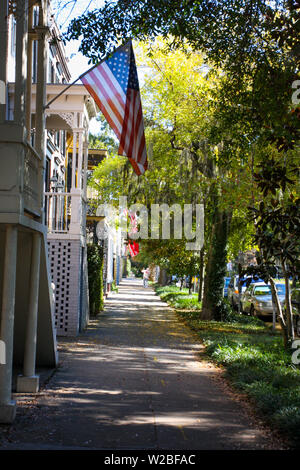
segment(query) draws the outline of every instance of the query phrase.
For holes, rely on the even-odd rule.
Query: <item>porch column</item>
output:
[[[30,276],[29,304],[28,309],[27,327],[26,331],[25,342],[23,376],[19,376],[17,380],[17,392],[21,392],[34,393],[38,392],[39,386],[39,376],[35,375],[36,354],[37,332],[38,311],[39,293],[40,254],[41,250],[41,237],[39,233],[34,233],[32,239],[31,271]]]
[[[5,252],[3,278],[2,295],[1,332],[0,330],[0,336],[5,348],[5,364],[0,364],[0,423],[12,423],[15,417],[16,409],[15,402],[11,400],[12,376],[13,354],[13,340],[14,322],[15,300],[16,278],[17,246],[17,227],[12,225],[7,225],[6,230]]]
[[[26,86],[27,58],[27,41],[28,35],[27,31],[28,17],[28,0],[17,0],[16,5],[16,57],[15,80],[15,91],[14,114],[14,122],[21,126],[25,126],[25,108]]]
[[[38,37],[37,69],[36,99],[36,133],[35,148],[37,152],[42,156],[45,152],[45,120],[46,116],[45,114],[44,107],[46,100],[46,81],[47,59],[47,36],[49,31],[47,27],[40,26],[36,26],[35,30],[36,30]]]
[[[84,147],[84,152],[83,150],[84,156],[84,163],[83,184],[83,196],[86,201],[87,197],[87,180],[88,162],[88,142],[85,142]]]
[[[78,160],[77,179],[77,187],[80,191],[82,188],[82,172],[83,152],[83,131],[81,128],[78,133]]]
[[[0,2],[0,41],[2,54],[0,60],[0,90],[1,94],[0,99],[0,123],[3,123],[6,119],[6,95],[7,73],[7,63],[8,41],[8,0],[4,0]]]
[[[38,191],[40,205],[41,209],[43,208],[44,204],[43,190],[44,184],[44,175],[46,163],[46,149],[45,126],[45,122],[46,116],[44,108],[46,101],[46,82],[47,60],[47,40],[49,32],[49,28],[43,24],[43,12],[40,7],[39,14],[39,25],[35,29],[38,36],[38,47],[37,70],[36,99],[36,125],[35,148],[41,159],[39,166]],[[42,224],[44,221],[44,211],[42,210],[41,214]]]
[[[76,187],[76,166],[77,142],[77,132],[75,131],[73,131],[73,143],[72,162],[72,181],[71,190],[75,189]]]
[[[78,129],[73,129],[73,142],[72,165],[72,175],[71,198],[71,217],[70,221],[69,232],[75,234],[80,234],[80,190],[77,189],[76,181],[77,159],[76,154],[77,156],[77,149]],[[77,176],[79,179],[78,171]]]
[[[79,235],[81,234],[82,214],[82,203],[81,199],[82,175],[83,147],[83,134],[82,129],[79,127],[73,130],[73,146],[72,169],[72,177],[71,200],[71,217],[69,229],[70,233]],[[79,115],[76,120],[77,124],[80,124],[81,116]],[[76,156],[77,152],[77,141],[78,143],[78,165]],[[77,182],[76,179],[76,170],[77,172]]]
[[[31,137],[31,106],[32,84],[32,60],[33,40],[32,36],[33,14],[33,8],[32,4],[29,8],[28,17],[28,27],[30,31],[28,36],[27,53],[27,70],[26,93],[26,121],[27,139],[30,143]]]
[[[71,216],[69,229],[69,233],[80,235],[81,233],[81,223],[82,215],[81,217],[82,212],[81,195],[80,191],[76,188],[71,192]]]

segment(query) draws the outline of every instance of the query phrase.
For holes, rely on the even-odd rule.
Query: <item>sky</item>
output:
[[[79,16],[86,11],[95,9],[102,6],[104,2],[103,0],[52,0],[52,9],[55,16],[55,19],[61,31],[64,32],[72,19]],[[65,46],[66,54],[69,59],[68,65],[71,75],[71,81],[75,81],[78,76],[82,74],[84,70],[88,70],[92,65],[88,63],[88,59],[81,54],[78,50],[81,41],[68,41]],[[100,131],[99,123],[93,118],[90,123],[90,129],[91,133],[96,134]]]
[[[79,16],[88,10],[92,10],[100,7],[104,4],[103,0],[52,0],[52,7],[55,17],[55,19],[61,31],[64,32],[67,28],[71,20]],[[81,41],[68,41],[65,46],[67,56],[69,59],[68,65],[72,76],[72,80],[75,80],[85,69],[87,70],[92,66],[88,63],[88,59],[81,54],[78,50]]]
[[[104,5],[104,0],[52,0],[51,5],[57,24],[62,32],[66,31],[68,25],[72,19],[79,16],[87,11],[91,11]],[[86,71],[90,69],[92,65],[88,63],[88,58],[84,57],[78,50],[81,42],[73,40],[66,43],[65,48],[66,54],[69,59],[68,65],[71,75],[71,82],[75,80],[86,70]],[[100,131],[100,125],[95,118],[90,121],[90,132],[97,135]],[[144,72],[143,67],[139,67],[138,70],[140,85],[141,88],[144,80]]]

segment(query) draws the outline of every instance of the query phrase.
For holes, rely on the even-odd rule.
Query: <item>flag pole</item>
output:
[[[52,99],[44,106],[44,110],[48,109],[53,102],[57,99],[63,94],[72,86],[85,75],[95,68],[96,67],[107,60],[107,59],[119,49],[128,43],[130,40],[126,43],[121,45],[112,52],[109,54],[102,60],[96,64],[92,66],[92,67],[82,74],[75,80],[71,83],[65,88],[57,95]]]
[[[49,108],[52,103],[63,94],[72,86],[83,76],[81,75],[74,81],[65,88],[57,95],[52,99],[44,106],[44,110]]]
[[[72,86],[85,75],[100,64],[100,63],[104,62],[102,61],[93,66],[85,72],[82,74],[75,80],[67,86],[57,95],[47,103],[44,107],[44,109],[46,109],[58,98],[63,94]]]

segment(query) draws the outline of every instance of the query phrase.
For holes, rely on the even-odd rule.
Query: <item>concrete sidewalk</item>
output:
[[[118,450],[153,449],[166,450],[257,449],[272,448],[267,434],[253,426],[240,404],[226,394],[216,378],[217,373],[214,367],[200,361],[198,356],[201,346],[187,327],[178,321],[172,310],[155,295],[151,288],[143,289],[141,280],[123,280],[117,294],[112,294],[107,301],[104,313],[91,323],[88,329],[78,339],[59,341],[61,366],[38,397],[18,397],[23,401],[18,410],[16,421],[11,427],[0,427],[1,449],[105,449]]]

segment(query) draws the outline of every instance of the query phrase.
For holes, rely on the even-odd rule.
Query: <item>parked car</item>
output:
[[[238,308],[239,300],[239,284],[238,286],[239,280],[239,275],[235,275],[231,277],[228,287],[227,294],[228,299],[232,306],[235,310]],[[246,282],[249,278],[245,277],[240,279],[241,285],[241,296],[247,287]]]
[[[228,297],[228,286],[230,282],[231,278],[229,277],[225,277],[224,280],[224,286],[223,295],[224,297]]]
[[[271,289],[269,285],[268,285],[263,282],[250,284],[243,294],[241,298],[241,309],[242,311],[251,315],[260,315],[258,316],[273,315],[273,309]],[[285,284],[280,283],[276,283],[276,286],[280,303],[284,306],[285,296]]]
[[[228,287],[227,292],[227,296],[229,301],[234,309],[236,309],[238,305],[238,298],[239,294],[238,285],[238,281],[239,277],[236,275],[235,275],[231,277]]]

